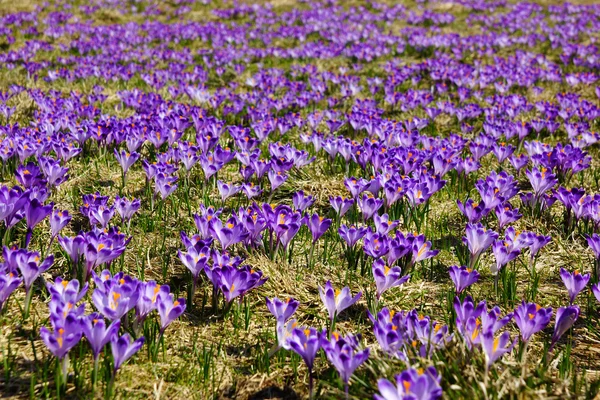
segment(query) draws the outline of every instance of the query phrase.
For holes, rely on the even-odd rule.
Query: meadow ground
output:
[[[586,238],[598,231],[600,179],[598,140],[600,8],[592,2],[436,1],[419,2],[315,1],[228,2],[224,1],[75,0],[45,1],[0,1],[0,153],[2,157],[0,224],[4,247],[0,284],[0,392],[3,398],[63,398],[184,399],[233,398],[239,399],[308,398],[310,376],[314,376],[314,398],[343,398],[345,388],[329,353],[318,351],[311,374],[297,350],[276,349],[286,327],[269,312],[264,298],[297,299],[297,325],[361,336],[354,347],[349,339],[345,352],[369,351],[369,357],[351,374],[349,398],[374,398],[381,377],[393,381],[404,370],[435,367],[444,398],[595,398],[600,386],[600,303],[591,287],[598,282],[596,257]],[[156,307],[156,292],[141,293],[145,283],[136,283],[136,301],[118,318],[110,296],[127,296],[91,277],[82,312],[45,286],[60,277],[82,280],[86,268],[99,274],[103,269],[168,286],[174,297],[186,299],[185,311],[159,335],[161,316],[154,310],[138,325],[141,306]],[[75,331],[66,374],[60,375],[62,358],[40,336],[40,328],[49,327],[61,349],[66,339],[56,336],[69,315],[79,323],[95,310],[108,320],[122,320],[119,333],[146,338],[140,350],[113,375],[115,360],[109,343],[99,357],[97,384],[93,385],[94,362],[85,333]],[[504,326],[479,315],[461,321],[455,306],[456,287],[448,272],[455,264],[479,271],[479,279],[458,295],[499,308],[501,317],[515,312],[523,300],[553,309],[549,320],[528,309],[525,314],[538,328],[527,342],[515,317]],[[318,291],[328,282],[362,296],[331,321]],[[54,233],[51,210],[67,210],[71,217],[59,235],[82,239],[80,260],[76,263]],[[195,283],[181,256],[205,250],[181,239],[180,231],[205,241],[210,249]],[[438,383],[399,380],[398,398],[436,398]],[[9,291],[8,276],[19,276],[53,253],[53,263],[34,283]],[[408,312],[376,335],[368,311],[375,315],[383,309]],[[129,223],[115,212],[116,196],[141,200]],[[350,248],[338,230],[354,224],[373,230]],[[241,273],[234,257],[250,267],[239,280],[256,284],[239,294],[225,273]],[[397,272],[411,278],[379,295],[375,282]],[[355,200],[343,217],[331,205],[338,196]],[[518,208],[522,216],[501,224],[499,214]],[[502,152],[524,154],[527,165],[519,167]],[[222,181],[235,184],[239,191],[224,200]],[[115,150],[125,159],[137,154],[125,176]],[[301,191],[315,200],[305,211],[299,204]],[[565,287],[564,281],[587,279],[582,287]],[[504,346],[493,340],[505,331],[511,340]],[[490,237],[480,256],[471,248]],[[389,251],[378,254],[377,240],[388,243]],[[572,318],[556,322],[560,306]],[[330,228],[313,240],[323,220]],[[456,202],[473,200],[462,213]],[[28,291],[33,294],[29,316],[26,309]],[[69,177],[53,179],[66,166]],[[500,263],[497,289],[493,272]],[[269,162],[262,174],[259,158]],[[268,280],[260,285],[255,270]],[[378,258],[384,275],[374,270]],[[157,301],[174,306],[167,296]],[[104,309],[92,296],[105,299]],[[206,208],[223,209],[213,216]]]

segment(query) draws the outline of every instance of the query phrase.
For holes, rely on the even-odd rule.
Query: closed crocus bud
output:
[[[565,307],[561,307],[557,310],[556,315],[556,319],[554,332],[552,336],[552,341],[549,350],[551,352],[555,345],[565,332],[569,330],[578,318],[579,316],[580,310],[578,306],[569,306]]]

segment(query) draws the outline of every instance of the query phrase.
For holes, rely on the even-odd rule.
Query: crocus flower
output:
[[[463,204],[459,199],[457,202],[458,207],[461,212],[467,219],[468,223],[476,223],[480,221],[490,210],[486,208],[484,203],[478,203],[473,201],[473,199],[469,199]]]
[[[211,220],[212,224],[212,229],[216,238],[221,243],[223,250],[236,243],[243,241],[249,235],[244,228],[243,224],[239,223],[235,217],[232,217],[224,224],[217,218]]]
[[[52,211],[53,207],[53,203],[45,205],[37,199],[33,198],[25,207],[25,216],[27,224],[27,227],[31,230],[40,222],[48,216]]]
[[[555,327],[549,351],[552,351],[555,345],[565,332],[569,330],[578,318],[580,311],[579,307],[575,305],[570,306],[557,308],[556,317]]]
[[[496,263],[491,266],[492,275],[496,276],[501,269],[511,261],[515,259],[520,253],[520,249],[512,249],[505,241],[499,240],[495,240],[492,246],[492,250],[494,255],[496,259]]]
[[[473,266],[481,253],[491,246],[494,241],[498,238],[498,234],[491,230],[487,230],[482,224],[472,224],[468,223],[466,229],[466,236],[463,237],[463,242],[467,245],[471,255],[471,266]]]
[[[179,179],[175,176],[167,175],[161,172],[156,175],[154,179],[155,179],[155,193],[160,194],[162,199],[164,200],[177,189],[178,185],[175,182]]]
[[[332,320],[344,310],[354,304],[362,295],[362,291],[352,298],[349,287],[345,287],[341,290],[334,290],[330,281],[327,281],[323,289],[319,285],[319,294],[329,314],[329,318]]]
[[[15,259],[16,265],[21,273],[27,293],[29,292],[34,281],[44,272],[50,268],[54,261],[54,256],[52,255],[48,256],[44,261],[40,263],[40,255],[36,252],[29,252],[24,249],[19,249],[15,255]]]
[[[141,203],[139,199],[130,200],[125,197],[121,197],[117,195],[115,198],[114,207],[121,217],[122,222],[128,222],[132,219],[133,214],[139,210],[141,206]]]
[[[486,361],[486,367],[488,368],[496,361],[505,354],[512,351],[516,341],[511,341],[510,334],[508,331],[503,332],[500,336],[495,336],[493,331],[487,331],[480,335],[481,339],[482,349],[485,355]]]
[[[100,278],[93,272],[93,276],[97,286],[92,295],[92,300],[98,311],[110,320],[118,320],[135,307],[140,295],[139,282],[129,276],[125,276],[121,273],[116,275],[112,279],[104,277],[111,275],[107,271],[103,271]]]
[[[336,197],[331,197],[329,198],[331,206],[335,211],[338,216],[339,217],[343,216],[354,204],[354,199],[351,198],[349,199],[338,196]]]
[[[313,205],[315,201],[314,197],[310,195],[306,195],[302,190],[295,192],[292,196],[292,202],[295,209],[299,211],[303,211]]]
[[[94,360],[97,360],[100,353],[107,343],[109,343],[113,338],[117,336],[120,326],[120,321],[118,320],[113,321],[108,327],[105,321],[99,313],[93,313],[82,319],[81,324],[83,333],[85,336],[92,351]]]
[[[548,244],[551,240],[551,236],[547,236],[541,235],[531,234],[530,239],[529,250],[530,248],[530,260],[534,260],[536,256],[540,249]]]
[[[271,192],[272,192],[282,185],[287,180],[288,176],[289,175],[287,175],[281,171],[270,170],[268,173],[268,178],[271,185]]]
[[[406,400],[410,399],[431,400],[436,400],[441,398],[443,393],[440,384],[441,377],[433,366],[426,369],[408,369],[395,376],[396,381],[395,385],[386,379],[378,379],[378,385],[379,393],[374,395],[374,400]]]
[[[383,204],[383,200],[378,198],[373,197],[371,194],[365,194],[360,198],[358,200],[358,205],[361,211],[363,216],[363,220],[367,220],[371,218],[379,209]]]
[[[24,187],[27,189],[31,188],[35,186],[46,186],[46,181],[42,173],[38,166],[31,162],[26,165],[20,165],[17,169],[15,173],[17,181]]]
[[[586,286],[590,279],[590,273],[583,275],[576,269],[572,274],[563,268],[560,268],[560,274],[561,278],[567,289],[569,294],[570,304],[572,305],[576,297]]]
[[[357,368],[369,358],[369,349],[358,350],[358,344],[356,336],[341,337],[337,332],[332,332],[330,340],[322,336],[321,345],[328,359],[335,367],[344,383],[346,394],[348,393],[348,386],[350,378]]]
[[[600,261],[600,237],[599,235],[594,233],[593,235],[587,237],[587,241],[588,245],[593,252],[596,259]]]
[[[249,291],[264,284],[268,278],[262,278],[262,271],[254,270],[247,266],[243,266],[239,268],[233,266],[225,265],[220,268],[215,268],[213,271],[213,278],[217,288],[221,290],[225,298],[228,303],[232,302],[235,298],[240,297],[240,300]],[[206,266],[205,271],[207,270],[208,266]]]
[[[456,292],[458,294],[462,293],[466,288],[478,281],[480,274],[475,270],[462,266],[450,266],[449,273],[451,278],[455,286]]]
[[[503,204],[498,204],[494,210],[494,212],[498,220],[498,229],[501,230],[508,224],[516,221],[522,217],[522,213],[521,215],[518,208],[513,208],[508,202]]]
[[[391,221],[387,213],[380,216],[376,213],[373,218],[375,224],[376,232],[382,234],[386,234],[393,230],[398,225],[398,221]]]
[[[356,227],[352,225],[349,227],[345,225],[341,225],[338,231],[340,236],[346,243],[349,247],[353,247],[359,239],[360,240],[368,231],[368,227]]]
[[[238,193],[242,188],[241,186],[235,186],[237,185],[229,184],[225,183],[218,179],[217,183],[218,189],[220,193],[222,201],[224,201],[228,198]]]
[[[65,226],[71,221],[72,217],[67,210],[62,211],[60,210],[54,210],[50,218],[50,222],[51,232],[52,237],[56,237]]]
[[[113,370],[113,374],[116,374],[117,370],[130,358],[141,348],[144,342],[144,337],[141,337],[135,340],[133,340],[127,332],[122,336],[114,335],[111,341],[111,349],[113,357],[114,363]]]
[[[288,344],[292,350],[298,354],[304,361],[309,371],[309,392],[311,393],[310,397],[312,397],[312,372],[315,358],[317,353],[321,347],[321,343],[326,336],[326,331],[319,332],[313,328],[307,328],[301,329],[297,328],[293,330],[291,335],[288,339]]]
[[[178,250],[178,255],[183,265],[191,272],[193,279],[194,286],[199,282],[200,275],[209,259],[211,251],[209,247],[204,247],[199,249],[195,246],[187,248],[187,252],[182,252]]]
[[[289,344],[289,340],[291,337],[293,332],[298,326],[298,322],[294,319],[284,322],[279,318],[276,325],[277,341],[277,346],[271,351],[276,352],[279,348],[283,348],[286,350],[292,350]]]
[[[439,250],[431,250],[432,245],[431,241],[426,241],[425,236],[423,235],[416,235],[412,244],[412,253],[411,266],[419,262],[436,256],[439,252]]]
[[[286,322],[295,312],[299,305],[298,301],[292,298],[288,298],[287,300],[283,301],[276,297],[272,299],[266,297],[266,304],[269,310],[275,317],[278,322],[280,321]]]
[[[42,327],[40,330],[40,335],[43,341],[54,356],[62,360],[73,347],[80,341],[82,334],[81,324],[78,317],[72,314],[68,314],[64,320],[64,322],[59,325],[55,325],[52,333],[47,327]],[[51,317],[51,321],[56,321],[56,320]]]
[[[598,302],[600,302],[600,283],[598,283],[596,284],[591,286],[591,290]],[[0,300],[1,302],[1,297]],[[1,306],[0,309],[1,311]]]
[[[373,262],[372,269],[377,289],[377,299],[380,299],[382,294],[387,290],[393,287],[399,286],[401,285],[410,279],[410,275],[402,276],[402,269],[398,266],[388,267],[382,259],[378,259]]]
[[[327,218],[321,217],[315,213],[310,218],[308,221],[308,226],[311,232],[313,240],[313,246],[319,238],[328,230],[333,220]]]
[[[158,313],[159,313],[161,326],[160,332],[162,334],[171,323],[182,315],[186,308],[186,304],[185,299],[181,298],[175,300],[173,293],[159,292],[156,300]]]
[[[543,329],[549,324],[552,314],[552,307],[544,308],[534,303],[526,303],[524,300],[521,305],[515,310],[514,315],[515,322],[521,333],[521,337],[524,342],[528,342],[532,335]]]
[[[554,174],[550,172],[545,168],[543,168],[540,170],[534,167],[530,170],[526,170],[526,174],[532,186],[535,197],[538,198],[557,184],[558,180]]]
[[[390,248],[389,244],[390,242],[387,235],[376,234],[369,230],[365,236],[364,245],[363,247],[366,254],[376,259],[385,256],[389,252]]]
[[[80,290],[80,284],[77,279],[67,280],[57,276],[54,283],[46,282],[46,287],[51,295],[56,296],[61,299],[63,303],[68,303],[75,304],[82,300],[87,292],[89,286],[87,282]]]
[[[7,300],[17,287],[22,283],[22,279],[17,276],[15,272],[9,271],[2,271],[0,274],[0,312],[2,312],[3,307]]]
[[[139,326],[151,312],[157,309],[158,305],[157,300],[159,295],[167,295],[170,293],[170,289],[168,285],[160,285],[156,283],[157,282],[152,280],[145,282],[140,282],[139,287],[140,294],[137,302],[135,306],[136,314],[136,322]]]
[[[123,171],[123,184],[127,183],[126,182],[126,176],[129,169],[140,157],[140,154],[134,151],[130,153],[124,150],[118,151],[114,148],[114,154]]]

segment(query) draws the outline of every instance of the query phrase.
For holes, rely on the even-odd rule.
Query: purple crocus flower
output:
[[[387,234],[394,229],[395,229],[399,222],[397,221],[391,221],[387,213],[380,216],[376,213],[373,218],[375,225],[376,232],[382,234]]]
[[[141,348],[144,342],[144,337],[141,337],[133,341],[129,334],[126,333],[122,336],[114,335],[111,341],[111,349],[113,357],[114,363],[113,370],[113,374],[116,374],[117,370],[130,358]]]
[[[587,241],[588,245],[593,252],[596,259],[596,260],[600,260],[600,237],[599,235],[594,233],[590,236],[587,237]]]
[[[21,273],[26,290],[29,294],[33,283],[40,275],[51,267],[54,261],[54,256],[50,255],[40,263],[40,254],[36,252],[29,252],[23,248],[16,251],[14,259],[17,267]]]
[[[137,302],[135,306],[136,314],[136,322],[139,326],[151,312],[157,309],[157,297],[162,294],[166,295],[170,293],[170,289],[168,285],[160,285],[152,280],[145,282],[140,282],[139,287],[140,294]]]
[[[220,180],[217,181],[217,186],[223,202],[228,198],[238,193],[242,188],[241,186],[237,186],[232,184],[225,183]]]
[[[328,230],[333,220],[322,217],[315,213],[309,218],[308,223],[308,227],[311,232],[313,240],[313,246],[319,238]]]
[[[379,210],[383,204],[383,200],[378,198],[374,198],[372,194],[368,193],[363,195],[362,197],[358,199],[358,205],[361,211],[363,216],[363,220],[367,221],[369,219]]]
[[[111,280],[109,271],[103,271],[101,275],[99,276],[92,272],[95,281],[97,286],[92,295],[92,300],[98,311],[111,321],[120,319],[131,310],[135,307],[140,295],[139,284],[140,282],[122,273],[116,274]]]
[[[40,168],[45,176],[49,187],[55,187],[65,182],[68,178],[67,171],[68,173],[69,168],[61,166],[59,161],[57,161],[51,158],[39,157]]]
[[[471,255],[471,266],[472,268],[479,257],[481,253],[491,246],[494,241],[498,238],[498,234],[492,230],[488,230],[481,224],[474,224],[468,223],[466,229],[466,236],[461,240],[467,245]]]
[[[317,353],[321,347],[321,344],[324,339],[326,340],[326,331],[319,332],[313,328],[307,328],[301,329],[297,328],[292,331],[292,333],[288,339],[288,346],[303,359],[309,371],[309,387],[310,397],[312,397],[312,372],[315,358]]]
[[[27,222],[27,226],[30,231],[40,222],[48,216],[52,212],[53,206],[53,202],[47,205],[43,205],[39,200],[34,198],[25,206],[25,217]]]
[[[521,337],[524,342],[528,342],[532,335],[543,329],[549,324],[552,314],[552,307],[544,308],[534,303],[526,303],[524,300],[521,305],[515,310],[514,315],[515,324],[517,325],[521,333]]]
[[[598,302],[600,302],[600,283],[598,283],[594,285],[591,285],[591,290]],[[2,300],[0,297],[0,301]],[[1,311],[1,306],[0,309]]]
[[[0,271],[0,312],[2,312],[3,307],[6,302],[15,289],[19,287],[23,280],[17,276],[15,272],[9,271]]]
[[[223,265],[222,267],[216,268],[212,271],[213,275],[213,282],[216,283],[216,287],[221,290],[225,298],[228,303],[232,302],[235,298],[240,297],[240,300],[249,291],[264,284],[268,278],[262,278],[262,271],[253,270],[248,266],[243,266],[239,268],[227,265]],[[207,265],[205,271],[209,268]]]
[[[498,230],[502,230],[508,224],[516,221],[522,217],[522,213],[521,215],[518,208],[512,208],[511,204],[507,202],[507,203],[497,205],[495,209],[494,208],[494,213],[498,220]]]
[[[313,205],[315,201],[314,197],[310,195],[306,195],[302,190],[295,192],[292,196],[292,202],[295,209],[302,212]]]
[[[275,317],[278,322],[280,321],[287,322],[295,312],[299,305],[298,301],[292,298],[288,298],[287,300],[283,301],[276,297],[272,299],[266,297],[266,304],[269,310]]]
[[[402,269],[398,266],[388,267],[382,259],[378,259],[373,262],[372,269],[377,289],[377,299],[380,299],[383,293],[390,288],[402,285],[410,279],[410,275],[402,276]]]
[[[126,183],[126,176],[129,169],[140,157],[140,154],[134,151],[135,152],[130,153],[124,150],[118,151],[114,148],[114,154],[123,171],[123,182]]]
[[[244,227],[235,217],[231,217],[224,225],[219,219],[215,218],[211,220],[211,226],[215,237],[221,244],[223,250],[227,249],[231,245],[235,244],[244,240],[247,238],[248,234]]]
[[[199,249],[193,245],[192,247],[188,248],[186,252],[182,252],[178,250],[178,254],[180,259],[183,264],[191,273],[193,278],[194,286],[199,282],[200,274],[203,270],[209,259],[211,251],[209,247],[204,247]]]
[[[411,266],[419,262],[436,256],[439,252],[439,250],[431,250],[432,245],[431,241],[426,241],[425,236],[423,235],[415,235],[414,240],[412,244],[412,253]]]
[[[346,243],[349,247],[353,247],[368,231],[368,227],[360,227],[358,228],[353,225],[349,227],[345,225],[341,225],[338,231],[340,236]]]
[[[30,200],[29,195],[29,191],[23,191],[22,187],[16,186],[11,189],[6,186],[2,186],[0,189],[0,220],[4,221],[7,228],[10,228],[16,224],[24,216],[23,209]]]
[[[556,317],[555,327],[549,351],[552,351],[555,345],[565,332],[569,330],[578,318],[580,313],[579,307],[575,305],[570,306],[557,308]]]
[[[97,360],[100,353],[107,343],[109,343],[113,338],[117,336],[120,326],[120,320],[115,320],[107,327],[106,323],[102,316],[98,313],[93,313],[81,319],[82,330],[92,350],[94,360]]]
[[[77,279],[69,280],[64,279],[61,277],[57,277],[53,283],[46,282],[46,287],[51,295],[60,299],[65,304],[71,303],[72,305],[81,301],[87,292],[89,286],[87,283],[80,289],[80,284]]]
[[[114,206],[116,210],[121,217],[122,222],[129,222],[133,216],[133,214],[139,210],[141,206],[141,203],[139,199],[130,200],[125,197],[121,197],[117,195],[115,198]]]
[[[17,168],[15,175],[17,180],[21,185],[27,189],[31,188],[35,186],[46,186],[46,181],[43,175],[38,166],[31,162],[25,166],[21,165]]]
[[[57,236],[64,227],[71,221],[72,217],[67,210],[62,211],[60,210],[54,210],[50,218],[51,234],[53,238]]]
[[[570,304],[572,305],[576,296],[586,287],[590,279],[590,273],[583,275],[577,270],[572,273],[568,272],[565,268],[560,268],[560,274],[561,278],[567,289],[569,293]]]
[[[338,217],[342,217],[354,204],[354,199],[351,198],[349,199],[338,196],[336,197],[331,197],[329,198],[331,206],[335,211]]]
[[[536,198],[538,198],[557,184],[558,180],[552,172],[549,172],[545,167],[540,170],[534,167],[530,170],[526,170],[526,174],[531,184]]]
[[[160,194],[162,199],[164,200],[177,189],[178,185],[174,183],[179,179],[176,176],[166,175],[163,173],[158,173],[155,177],[155,192]]]
[[[362,292],[360,292],[352,298],[349,287],[345,287],[341,290],[336,289],[334,290],[331,284],[331,281],[327,281],[323,289],[319,285],[319,294],[329,314],[329,318],[332,320],[344,310],[354,304],[362,296]]]
[[[62,360],[75,345],[80,341],[82,334],[81,324],[79,318],[73,314],[68,314],[64,320],[51,316],[51,320],[54,329],[52,332],[47,328],[43,326],[40,330],[40,334],[41,338],[53,355]]]
[[[441,398],[443,393],[440,384],[441,377],[433,366],[426,369],[408,369],[395,376],[396,381],[395,385],[386,379],[378,379],[378,385],[379,393],[374,395],[374,400],[406,400],[410,399],[429,400],[436,400]]]
[[[83,236],[79,235],[75,237],[66,237],[58,236],[58,241],[61,246],[70,258],[72,263],[76,265],[79,261],[81,257],[84,254],[87,244],[86,240]]]
[[[461,212],[467,219],[468,223],[476,223],[480,221],[490,210],[486,208],[484,203],[479,203],[475,202],[471,199],[467,199],[464,204],[458,199],[457,202],[458,207]]]
[[[516,340],[511,341],[510,334],[507,330],[500,335],[496,337],[493,331],[487,331],[480,335],[481,339],[482,349],[485,355],[486,361],[486,368],[488,368],[496,361],[505,354],[511,351],[516,343]]]
[[[364,245],[363,247],[366,254],[376,259],[384,256],[388,253],[390,249],[389,245],[390,241],[387,235],[381,235],[373,232],[369,230],[365,236]]]
[[[184,312],[186,308],[186,304],[185,299],[181,298],[175,300],[173,293],[166,293],[163,291],[159,291],[156,300],[158,313],[160,317],[161,328],[159,332],[164,333],[165,329],[176,319],[180,317]]]
[[[511,261],[515,259],[520,253],[520,249],[516,248],[511,248],[510,243],[500,240],[495,240],[492,246],[492,250],[497,262],[493,266],[492,264],[491,269],[492,275],[497,276],[498,272],[506,265]]]
[[[275,190],[283,184],[287,180],[288,176],[289,175],[287,175],[281,171],[270,170],[268,173],[268,178],[271,185],[271,192],[275,191]]]
[[[345,386],[346,395],[348,395],[348,386],[350,378],[356,369],[368,359],[369,355],[369,349],[358,350],[358,342],[356,336],[341,337],[337,332],[332,332],[330,340],[322,336],[321,341],[321,345],[328,359],[337,370]]]
[[[455,286],[456,292],[458,294],[462,293],[466,288],[478,281],[480,274],[475,270],[462,266],[451,266],[449,269],[449,273],[452,280]]]

